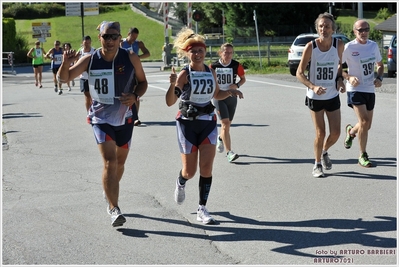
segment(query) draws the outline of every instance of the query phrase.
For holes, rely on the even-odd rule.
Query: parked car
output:
[[[305,33],[297,36],[295,39],[288,52],[288,64],[291,75],[296,76],[296,72],[300,61],[301,59],[304,48],[307,43],[319,37],[319,35],[318,34],[310,33]],[[333,34],[333,37],[337,38],[342,40],[345,44],[351,40],[348,37],[343,34]]]
[[[387,49],[387,61],[388,77],[393,77],[395,76],[397,71],[396,56],[397,44],[397,40],[396,35],[394,35],[391,40],[389,46],[385,46],[384,49]]]

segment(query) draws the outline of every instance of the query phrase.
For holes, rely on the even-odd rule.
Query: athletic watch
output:
[[[240,87],[239,83],[236,83],[237,87],[240,88]]]
[[[382,82],[383,81],[383,77],[379,76],[377,76],[376,79],[378,79]]]

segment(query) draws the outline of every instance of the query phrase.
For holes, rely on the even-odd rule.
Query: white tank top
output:
[[[339,60],[338,51],[338,41],[336,38],[332,38],[332,44],[329,50],[324,52],[320,51],[315,40],[312,43],[312,50],[311,61],[309,69],[309,79],[313,84],[327,88],[326,93],[321,95],[317,95],[314,91],[308,88],[307,91],[307,95],[310,99],[321,100],[327,100],[335,97],[340,93],[336,89],[336,79],[338,71]]]

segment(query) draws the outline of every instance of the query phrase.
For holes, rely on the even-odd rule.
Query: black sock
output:
[[[179,184],[181,185],[185,185],[185,183],[189,180],[185,178],[182,176],[182,171],[180,171],[178,179],[179,180]]]
[[[200,176],[199,183],[199,205],[206,205],[209,194],[211,188],[212,180],[212,176],[210,177],[204,177]]]

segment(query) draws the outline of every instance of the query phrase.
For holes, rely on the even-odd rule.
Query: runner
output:
[[[194,176],[199,164],[199,205],[197,211],[197,220],[207,224],[211,224],[215,222],[214,218],[208,212],[206,206],[212,183],[212,172],[214,159],[216,151],[217,133],[216,114],[215,116],[214,107],[210,101],[214,98],[220,100],[229,97],[243,97],[241,91],[235,89],[231,89],[223,91],[219,89],[215,71],[204,64],[206,50],[205,37],[194,33],[192,29],[187,28],[183,28],[178,34],[174,42],[175,47],[179,57],[187,56],[190,61],[189,65],[183,68],[177,77],[173,67],[173,72],[170,77],[170,85],[166,95],[166,102],[167,106],[172,106],[180,98],[179,111],[176,117],[176,122],[180,152],[183,166],[176,181],[176,185],[174,197],[177,204],[181,204],[185,199],[185,188],[186,182]]]
[[[60,41],[56,40],[54,43],[54,47],[49,50],[46,54],[45,57],[51,59],[51,64],[50,68],[52,69],[53,75],[54,87],[54,91],[60,95],[62,94],[62,84],[57,81],[57,79],[56,75],[60,66],[61,66],[63,56],[62,58],[63,51],[61,47],[59,46],[61,45]]]
[[[30,49],[27,55],[30,58],[32,58],[32,62],[35,79],[35,87],[39,86],[39,88],[42,88],[42,76],[44,60],[45,51],[44,50],[40,45],[41,45],[40,41],[36,41],[35,43],[35,47]]]

